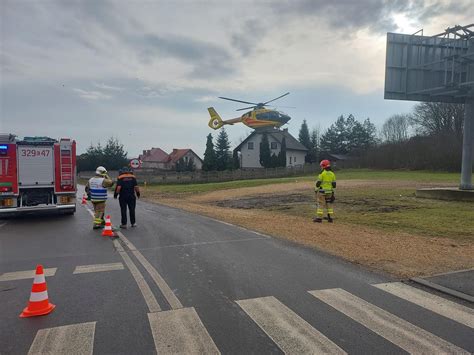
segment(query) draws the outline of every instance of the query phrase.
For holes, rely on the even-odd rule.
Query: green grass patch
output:
[[[472,218],[472,202],[443,201],[415,198],[415,189],[386,189],[376,188],[368,189],[353,189],[342,189],[338,191],[334,208],[336,217],[339,223],[344,223],[372,227],[387,231],[398,231],[433,237],[444,237],[461,240],[474,240],[474,218]],[[289,204],[284,208],[275,206],[274,210],[290,214],[306,216],[310,219],[315,213],[315,204]]]
[[[455,186],[459,181],[459,174],[442,172],[414,171],[371,170],[369,169],[349,169],[336,171],[337,180],[352,180],[356,179],[371,180],[397,180],[423,182],[434,182],[453,183]],[[316,174],[306,175],[307,176],[263,179],[241,180],[213,183],[181,184],[157,185],[148,185],[147,188],[160,193],[172,194],[201,193],[213,191],[239,188],[260,186],[272,184],[295,182],[296,181],[314,181],[316,178]]]
[[[188,193],[202,193],[214,191],[249,187],[253,187],[273,184],[286,183],[305,180],[310,180],[315,178],[309,177],[298,178],[292,177],[281,178],[263,179],[241,180],[213,183],[188,184],[162,185],[148,185],[147,188],[161,193],[175,193],[179,194]]]
[[[457,184],[460,180],[460,173],[439,172],[425,171],[388,170],[355,169],[348,169],[344,170],[336,171],[337,179],[342,180],[367,179],[372,180],[401,180],[421,182],[440,182]]]

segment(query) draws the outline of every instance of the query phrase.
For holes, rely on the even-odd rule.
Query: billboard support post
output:
[[[472,184],[472,169],[473,165],[474,145],[474,96],[466,98],[464,109],[464,116],[463,139],[462,164],[460,190],[470,190],[474,189],[474,187]],[[474,94],[474,92],[470,93]]]

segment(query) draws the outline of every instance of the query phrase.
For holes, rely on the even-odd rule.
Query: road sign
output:
[[[138,159],[132,159],[130,162],[130,167],[134,169],[137,169],[141,167],[141,161]]]

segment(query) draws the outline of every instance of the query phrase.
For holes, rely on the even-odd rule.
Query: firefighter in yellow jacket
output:
[[[316,216],[313,220],[314,222],[321,223],[323,219],[324,209],[325,207],[327,211],[327,216],[328,222],[332,223],[334,211],[333,210],[333,203],[335,199],[334,192],[336,185],[336,177],[334,173],[331,169],[330,162],[329,160],[322,160],[320,163],[321,168],[323,169],[319,175],[316,183],[315,190],[317,203],[317,207]]]
[[[107,197],[107,188],[113,186],[113,181],[107,174],[107,170],[103,166],[99,166],[96,170],[96,175],[89,180],[86,186],[86,192],[88,196],[89,196],[94,208],[94,217],[93,228],[96,229],[101,228],[105,223],[104,216]]]

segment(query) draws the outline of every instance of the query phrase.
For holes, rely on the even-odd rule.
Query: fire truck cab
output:
[[[62,138],[59,141],[48,137],[26,137],[22,140],[17,139],[13,134],[0,134],[0,217],[4,216],[30,212],[51,211],[56,211],[66,214],[73,214],[76,210],[76,142],[70,139]]]

